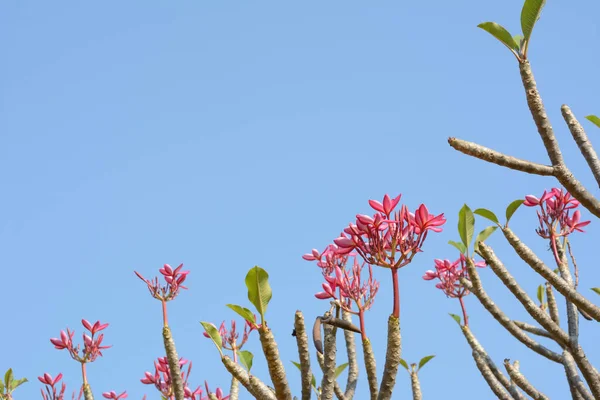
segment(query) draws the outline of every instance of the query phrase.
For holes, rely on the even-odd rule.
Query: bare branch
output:
[[[501,400],[512,400],[510,395],[506,391],[493,374],[491,370],[483,357],[475,351],[473,351],[472,355],[477,367],[490,388],[497,398]]]
[[[292,400],[291,392],[288,383],[284,367],[279,355],[278,347],[272,332],[264,323],[258,330],[260,340],[267,363],[270,376],[276,392],[277,398],[283,400]]]
[[[512,366],[509,359],[504,359],[504,364],[507,371],[512,380],[524,391],[535,400],[549,400],[549,398],[537,390],[524,376],[519,370],[519,364],[516,360]]]
[[[570,109],[567,105],[563,105],[561,108],[562,115],[567,124],[574,139],[599,186],[600,186],[600,161],[596,153],[583,128]]]
[[[547,281],[545,285],[546,289],[546,296],[548,301],[549,313],[552,320],[558,325],[560,324],[560,316],[557,305],[552,288],[552,285]]]
[[[571,385],[576,388],[579,393],[583,399],[588,400],[594,400],[594,398],[585,385],[581,379],[579,375],[572,356],[566,349],[563,353],[564,360],[563,362],[569,383]]]
[[[344,329],[344,334],[348,360],[348,374],[346,386],[344,394],[347,400],[352,400],[357,385],[359,373],[359,369],[357,361],[357,353],[355,340],[353,332]],[[352,315],[346,311],[342,309],[342,317],[346,322],[352,323]]]
[[[506,227],[501,229],[508,241],[522,260],[554,286],[558,292],[574,303],[578,307],[582,309],[595,320],[600,322],[600,308],[592,303],[573,288],[562,278],[556,274],[539,259],[536,254],[519,239],[510,228]]]
[[[370,341],[368,338],[362,340],[365,367],[367,374],[371,400],[376,400],[378,396],[378,381],[376,369],[376,362]]]
[[[536,335],[552,339],[552,337],[547,331],[542,328],[536,327],[527,323],[515,320],[514,323],[520,328],[525,331]]]
[[[451,147],[465,154],[491,163],[511,169],[536,175],[545,176],[554,176],[554,171],[553,167],[528,161],[510,156],[475,143],[466,141],[452,137],[447,140]]]
[[[336,380],[335,374],[336,364],[336,336],[337,328],[327,324],[323,325],[325,339],[324,346],[324,352],[323,375],[321,385],[321,400],[332,400],[334,393],[334,383]]]
[[[253,382],[251,382],[249,374],[240,366],[232,361],[228,356],[223,356],[222,361],[225,367],[232,375],[236,379],[245,387],[248,392],[256,398],[268,400],[276,400],[275,394],[262,382],[257,378],[253,377]]]
[[[302,400],[309,400],[311,397],[311,384],[312,374],[310,366],[310,358],[309,345],[303,315],[301,311],[297,311],[295,314],[295,328],[297,345],[298,349],[300,366],[302,391]]]
[[[420,384],[418,377],[417,371],[413,371],[411,372],[410,373],[411,381],[411,385],[413,396],[413,400],[422,400],[422,396]]]
[[[401,358],[401,337],[399,320],[391,314],[388,320],[388,332],[386,358],[384,366],[384,369],[378,396],[377,400],[387,400],[391,399]]]

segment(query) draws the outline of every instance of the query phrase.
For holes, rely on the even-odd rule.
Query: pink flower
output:
[[[224,396],[223,391],[219,388],[217,388],[215,393],[214,394],[217,399],[218,400],[228,400],[230,396]],[[207,393],[208,394],[212,393],[209,388],[208,384],[205,380],[205,386]],[[210,398],[210,396],[209,395],[202,399],[203,400],[209,400]]]
[[[60,391],[56,385],[62,378],[63,376],[61,372],[53,379],[51,375],[45,372],[43,376],[38,377],[38,380],[45,385],[45,391],[41,388],[41,395],[44,400],[64,400],[64,393],[66,389],[66,385],[63,381],[60,388]]]
[[[160,357],[154,362],[155,370],[154,375],[150,372],[145,372],[144,377],[140,380],[142,384],[154,385],[161,395],[167,398],[171,398],[174,394],[174,390],[172,386],[171,375],[167,357]],[[184,358],[180,358],[179,363],[180,368],[182,368],[182,379],[184,379],[184,390],[186,399],[195,400],[200,400],[202,391],[199,387],[193,391],[188,387],[188,380],[192,367],[192,363]],[[183,368],[187,363],[188,365],[187,375],[184,373]]]
[[[79,354],[81,349],[79,345],[74,346],[73,342],[74,330],[73,332],[68,329],[66,331],[61,331],[60,338],[51,338],[50,341],[59,350],[67,349],[74,360],[83,363],[96,361],[97,357],[102,356],[102,350],[110,348],[112,346],[101,346],[104,336],[102,333],[97,337],[94,336],[98,332],[105,329],[109,324],[102,324],[98,321],[92,326],[85,318],[82,323],[86,329],[90,330],[91,336],[83,334],[83,340],[84,344],[83,353]]]
[[[386,193],[383,200],[383,204],[378,201],[374,200],[369,200],[369,203],[372,208],[377,211],[384,214],[389,217],[394,208],[396,207],[399,202],[401,198],[401,194],[396,197],[397,198],[391,199]]]
[[[182,285],[190,271],[181,271],[183,264],[180,264],[176,269],[172,269],[170,265],[166,264],[158,271],[163,275],[166,285],[160,285],[157,276],[152,281],[148,280],[136,271],[134,271],[137,276],[146,283],[151,295],[155,298],[162,301],[169,301],[174,299],[179,293],[179,289],[186,289],[188,288]]]
[[[126,392],[126,391],[118,395],[117,395],[115,391],[109,391],[111,392],[106,392],[102,393],[103,397],[107,398],[108,399],[118,400],[127,398],[128,396]]]
[[[239,333],[237,332],[235,320],[231,320],[231,329],[228,331],[226,328],[224,320],[218,330],[218,331],[222,339],[222,347],[229,350],[238,350],[242,349],[242,348],[249,338],[249,334],[254,330],[259,328],[256,324],[251,324],[245,320],[244,330],[241,342],[239,344],[237,341],[239,337]],[[210,335],[206,332],[202,334],[209,339]]]
[[[468,272],[466,266],[466,258],[462,253],[459,258],[454,262],[438,259],[434,260],[436,271],[429,270],[424,273],[423,280],[429,280],[438,279],[441,281],[435,287],[441,290],[449,297],[454,298],[460,298],[469,294],[469,292],[462,284],[460,280],[462,278],[469,279]],[[481,268],[486,266],[485,262],[481,261],[473,263],[475,266]]]
[[[540,225],[536,230],[539,236],[547,239],[553,237],[567,236],[575,231],[584,232],[581,228],[589,224],[591,221],[586,221],[580,222],[581,217],[579,209],[575,211],[571,217],[570,212],[576,208],[581,204],[568,193],[558,188],[554,188],[549,191],[545,191],[539,199],[532,195],[525,196],[524,205],[530,207],[538,206],[538,220]]]

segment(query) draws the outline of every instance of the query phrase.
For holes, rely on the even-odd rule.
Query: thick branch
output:
[[[556,274],[548,267],[544,263],[541,259],[514,234],[511,229],[506,227],[501,229],[508,241],[522,260],[526,262],[529,266],[554,286],[558,292],[574,303],[578,307],[585,311],[589,315],[596,320],[600,322],[600,308],[592,303],[573,288],[562,278]]]
[[[549,359],[558,363],[562,363],[562,356],[559,354],[552,351],[534,340],[527,335],[509,318],[502,312],[498,306],[494,303],[481,286],[480,284],[476,286],[466,279],[461,279],[462,284],[477,297],[480,302],[493,317],[510,333],[518,340],[533,351]]]
[[[376,362],[370,341],[368,338],[362,341],[365,367],[367,374],[371,400],[376,400],[378,395],[378,382],[376,368]]]
[[[548,303],[549,313],[552,320],[558,325],[560,324],[560,316],[554,293],[552,289],[552,285],[547,281],[545,285],[546,291],[546,295]]]
[[[177,353],[174,341],[169,326],[163,326],[163,339],[171,376],[172,378],[172,384],[176,400],[184,400],[184,385],[179,363],[179,357]]]
[[[581,379],[579,375],[572,356],[566,349],[563,354],[564,358],[563,364],[566,372],[568,381],[570,385],[577,390],[583,399],[588,400],[594,400],[594,398],[585,385]]]
[[[280,400],[292,400],[291,392],[288,383],[284,367],[279,355],[279,353],[275,339],[270,329],[264,325],[258,329],[260,340],[267,363],[270,376],[276,392],[277,398]]]
[[[377,399],[380,400],[387,400],[391,399],[401,358],[401,337],[399,320],[391,314],[388,320],[388,332],[386,358],[384,368],[383,374]]]
[[[546,313],[542,311],[518,284],[494,253],[492,249],[484,243],[479,242],[479,249],[480,253],[492,270],[523,306],[526,310],[547,332],[551,334],[554,339],[562,346],[567,346],[569,343],[569,337]],[[470,260],[467,264],[469,274],[474,273],[476,274],[475,267]]]
[[[334,392],[334,383],[336,380],[335,374],[336,364],[336,334],[337,328],[326,324],[323,325],[325,335],[324,346],[324,352],[323,375],[321,385],[321,400],[332,400]]]
[[[411,380],[411,384],[413,396],[413,400],[422,400],[422,396],[420,384],[418,377],[418,375],[416,371],[412,371],[410,374]]]
[[[505,367],[511,379],[524,391],[535,400],[549,400],[549,398],[537,390],[525,377],[519,370],[519,365],[517,360],[512,366],[507,358],[504,362]]]
[[[545,176],[550,176],[554,175],[554,171],[553,167],[528,161],[510,156],[505,154],[488,148],[478,144],[451,137],[447,140],[451,147],[465,154],[491,163],[511,169],[536,175]]]
[[[309,400],[311,397],[311,384],[312,374],[310,366],[310,356],[308,339],[305,327],[304,318],[300,310],[295,313],[295,328],[297,345],[298,349],[300,366],[302,391],[302,400]]]
[[[275,394],[262,382],[253,376],[252,383],[249,374],[240,366],[232,361],[228,356],[222,357],[222,361],[226,369],[231,373],[233,378],[237,379],[246,389],[249,393],[257,399],[276,400]]]
[[[561,108],[562,115],[567,124],[574,139],[598,184],[600,187],[600,161],[588,137],[583,128],[570,109],[567,105],[563,105]]]
[[[334,392],[338,400],[346,400],[343,391],[336,380],[334,380]],[[324,355],[321,353],[317,352],[316,354],[318,362],[322,372],[326,371],[325,370],[324,363]]]
[[[472,354],[477,367],[481,373],[484,379],[488,384],[493,393],[501,400],[512,400],[502,385],[498,381],[490,369],[483,356],[482,356],[475,351],[473,351]]]
[[[229,400],[238,400],[239,396],[239,382],[233,375],[232,377],[230,387]]]

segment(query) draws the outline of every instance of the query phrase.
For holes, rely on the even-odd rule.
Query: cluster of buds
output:
[[[536,230],[539,236],[547,239],[554,237],[566,236],[576,231],[583,232],[582,228],[589,224],[591,221],[581,221],[580,211],[575,209],[581,204],[567,192],[557,188],[554,188],[549,191],[545,191],[539,199],[533,195],[529,195],[525,197],[524,205],[530,207],[540,206],[537,212],[540,225]]]
[[[441,232],[441,227],[446,221],[443,214],[435,216],[430,213],[425,205],[421,204],[413,215],[404,204],[399,211],[394,211],[400,201],[401,195],[393,199],[385,195],[382,203],[375,200],[369,200],[369,204],[376,212],[373,216],[363,215],[356,215],[356,224],[350,224],[344,231],[340,237],[334,240],[340,254],[346,254],[355,251],[369,264],[394,269],[398,269],[410,263],[415,255],[419,252],[427,236],[428,231]]]
[[[430,280],[439,279],[439,282],[435,286],[446,294],[447,297],[454,298],[461,298],[469,294],[469,291],[461,283],[461,278],[469,279],[468,273],[466,265],[467,259],[462,253],[459,258],[453,262],[446,260],[435,259],[435,271],[430,270],[426,271],[423,277],[424,280]],[[486,266],[485,262],[482,261],[478,262],[474,262],[474,266],[482,268]]]
[[[167,399],[171,399],[174,398],[174,389],[172,386],[172,382],[170,370],[167,357],[161,357],[154,363],[155,367],[155,373],[145,372],[145,377],[141,379],[142,384],[154,385],[161,395]],[[184,358],[180,358],[179,365],[183,370],[184,365],[188,364],[187,375],[182,371],[182,378],[184,381],[184,389],[185,399],[196,400],[202,400],[202,389],[199,387],[193,391],[188,386],[188,380],[192,367],[192,363]]]
[[[335,244],[331,244],[321,253],[314,249],[309,253],[302,256],[303,259],[307,261],[316,261],[316,265],[321,269],[323,276],[327,277],[333,273],[336,267],[344,269],[348,262],[349,257],[356,256],[356,252],[344,253],[340,252],[338,246]]]
[[[222,344],[223,348],[228,350],[235,351],[241,350],[244,345],[247,341],[251,332],[256,329],[258,329],[258,326],[254,324],[251,324],[247,321],[245,321],[244,329],[241,342],[239,343],[237,342],[239,337],[239,332],[237,332],[236,324],[235,320],[231,320],[231,327],[229,331],[227,330],[225,325],[225,321],[223,321],[218,330],[222,340]],[[208,338],[210,338],[207,332],[204,332],[203,335]]]
[[[161,285],[157,276],[151,281],[145,278],[138,272],[134,271],[137,276],[146,283],[151,295],[155,298],[164,302],[172,300],[179,294],[180,289],[186,289],[188,288],[182,285],[190,271],[181,271],[183,264],[180,264],[177,268],[173,269],[170,265],[164,263],[164,267],[158,271],[163,275],[166,285]]]
[[[83,319],[81,322],[86,330],[90,332],[91,336],[86,333],[83,334],[84,347],[82,352],[80,355],[80,345],[74,346],[73,341],[74,331],[71,331],[67,328],[66,332],[61,330],[60,338],[55,338],[49,339],[55,348],[60,350],[67,349],[73,359],[82,363],[92,362],[95,361],[98,356],[102,356],[102,350],[112,346],[102,346],[101,344],[105,335],[101,334],[95,337],[96,333],[101,331],[108,327],[109,323],[101,324],[99,320],[92,325],[87,320]]]
[[[44,400],[63,400],[66,388],[66,384],[64,382],[61,382],[60,391],[57,384],[63,377],[62,373],[59,373],[54,379],[49,373],[44,373],[44,375],[37,378],[44,385],[45,391],[41,388],[41,395]]]
[[[126,392],[126,391],[121,393],[117,395],[115,391],[111,391],[109,392],[105,392],[102,394],[104,398],[110,399],[113,400],[118,400],[127,398],[128,396]]]

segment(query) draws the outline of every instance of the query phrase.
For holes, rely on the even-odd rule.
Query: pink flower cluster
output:
[[[452,262],[448,260],[435,259],[435,271],[430,270],[426,271],[423,277],[424,280],[430,280],[439,279],[439,282],[435,286],[446,294],[449,298],[461,298],[469,294],[469,291],[461,284],[460,279],[463,278],[469,279],[466,264],[466,258],[462,253],[456,261]],[[486,266],[485,262],[481,261],[474,263],[474,265],[481,268]]]
[[[102,356],[101,350],[108,348],[112,346],[102,346],[101,344],[105,335],[101,334],[95,338],[96,333],[101,331],[108,327],[108,323],[102,324],[98,321],[93,324],[93,325],[83,318],[82,323],[86,330],[90,332],[91,336],[85,333],[83,335],[83,339],[84,345],[83,352],[80,356],[80,345],[74,346],[73,341],[74,331],[71,331],[67,328],[66,332],[61,330],[60,338],[54,338],[50,339],[51,343],[59,350],[66,349],[68,350],[72,358],[82,363],[92,362],[95,361],[98,356]]]
[[[414,214],[408,211],[407,205],[402,205],[399,212],[394,210],[400,202],[401,194],[392,200],[386,193],[382,202],[369,199],[369,203],[376,212],[373,216],[363,215],[357,215],[355,223],[348,226],[339,238],[335,239],[334,243],[339,247],[338,254],[344,254],[355,251],[369,264],[394,269],[398,269],[410,263],[415,255],[419,252],[427,236],[428,231],[441,232],[441,227],[446,221],[443,214],[435,216],[430,213],[425,205],[421,204]]]
[[[228,332],[225,325],[225,321],[223,321],[218,330],[219,333],[222,339],[222,345],[224,349],[235,351],[242,349],[243,345],[248,341],[249,335],[253,330],[257,329],[257,325],[252,325],[247,321],[245,321],[244,329],[242,339],[240,343],[236,343],[239,337],[239,333],[237,331],[236,324],[235,320],[231,320],[231,328]],[[207,332],[204,332],[203,335],[208,338],[210,337]]]
[[[190,271],[181,271],[183,264],[180,264],[177,268],[173,269],[169,264],[164,264],[164,267],[159,270],[167,284],[163,286],[159,282],[158,277],[156,277],[151,281],[148,280],[136,271],[134,271],[137,276],[146,283],[151,295],[155,298],[164,302],[172,300],[178,295],[180,289],[186,289],[188,288],[182,285]]]
[[[533,195],[529,195],[525,197],[524,205],[530,207],[540,206],[537,212],[540,225],[536,231],[538,235],[544,238],[566,236],[576,231],[583,232],[582,228],[589,224],[591,221],[581,221],[581,214],[579,210],[575,210],[580,203],[567,192],[562,189],[554,188],[549,191],[545,191],[539,199]],[[571,216],[571,210],[574,210]],[[557,224],[559,229],[557,231]]]
[[[46,373],[42,376],[38,377],[38,379],[41,383],[45,385],[46,390],[44,393],[44,389],[41,389],[41,395],[44,400],[64,400],[64,393],[66,389],[66,384],[62,381],[60,391],[58,391],[57,383],[62,379],[63,375],[60,372],[54,379],[50,374]]]
[[[170,370],[167,357],[159,357],[157,361],[155,361],[155,373],[145,372],[145,377],[141,381],[143,384],[154,385],[161,395],[170,400],[174,395],[174,390],[172,386],[172,382]],[[202,393],[202,389],[199,387],[193,391],[188,386],[188,380],[192,367],[192,363],[184,358],[180,358],[179,363],[180,368],[183,370],[184,365],[188,364],[187,375],[182,371],[182,378],[184,382],[185,398],[192,400],[205,400],[201,397]]]

